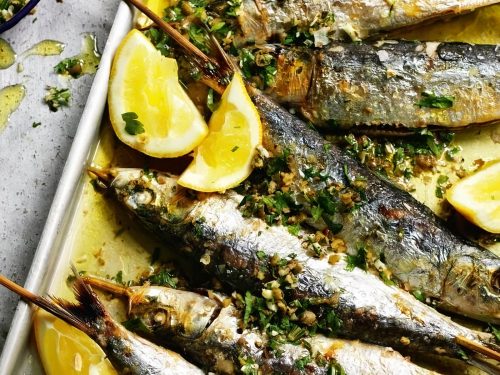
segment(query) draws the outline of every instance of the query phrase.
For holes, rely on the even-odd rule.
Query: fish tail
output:
[[[208,56],[199,49],[169,24],[162,19],[146,6],[139,0],[126,0],[149,18],[178,44],[184,51],[184,52],[192,57],[192,61],[201,71],[204,74],[200,81],[220,94],[222,94],[228,83],[228,77],[234,73],[238,69],[222,49],[217,41],[211,36],[212,42],[221,58],[217,61]]]
[[[56,297],[45,297],[37,295],[29,291],[0,274],[0,284],[19,295],[26,301],[38,306],[44,310],[50,313],[87,334],[91,337],[95,337],[99,334],[96,322],[105,319],[108,315],[103,305],[99,300],[97,296],[78,274],[75,268],[72,266],[76,279],[73,288],[77,303],[73,303]]]

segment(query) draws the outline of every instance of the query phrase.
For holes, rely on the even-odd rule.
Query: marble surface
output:
[[[18,56],[18,61],[23,61],[24,70],[18,73],[15,65],[5,70],[0,70],[0,88],[21,82],[26,88],[26,95],[18,110],[13,113],[7,126],[0,134],[0,273],[23,285],[26,277],[49,211],[52,200],[93,80],[93,76],[84,76],[75,80],[63,80],[53,72],[53,66],[64,58],[79,54],[84,33],[92,33],[97,37],[99,49],[102,51],[119,3],[119,0],[87,0],[82,2],[75,0],[41,0],[33,15],[28,16],[12,29],[0,35],[12,45]],[[4,288],[0,288],[0,352],[3,348],[18,298]],[[70,88],[72,95],[71,106],[54,113],[43,102],[46,85]],[[43,39],[53,39],[64,43],[66,47],[60,56],[32,56],[22,60],[21,53]],[[41,122],[40,126],[33,128],[33,122]]]

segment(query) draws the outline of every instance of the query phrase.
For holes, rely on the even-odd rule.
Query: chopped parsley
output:
[[[420,290],[414,290],[412,293],[416,299],[420,301],[421,302],[425,302],[425,297],[424,293]]]
[[[440,175],[437,180],[436,188],[435,190],[435,194],[437,198],[443,198],[447,187],[445,184],[447,184],[449,180],[448,176],[442,175]]]
[[[150,28],[144,32],[145,36],[148,37],[157,50],[159,50],[162,55],[168,57],[173,57],[172,49],[170,45],[170,37],[166,33],[159,29],[155,28]]]
[[[76,58],[66,58],[57,64],[54,68],[55,73],[60,74],[64,74],[69,75],[74,78],[78,78],[82,75],[83,65],[83,60]]]
[[[433,93],[425,92],[421,93],[422,98],[415,104],[421,108],[447,109],[452,107],[454,102],[454,97],[450,96],[438,96]]]
[[[32,125],[33,128],[37,128],[37,127],[41,126],[41,122],[33,122]]]
[[[353,270],[357,267],[366,270],[367,268],[366,249],[365,251],[364,247],[359,247],[356,254],[354,255],[347,255],[347,261],[346,270],[351,271]]]
[[[231,152],[234,152],[238,150],[239,148],[239,146],[234,146],[231,150]]]
[[[188,30],[188,34],[190,41],[204,53],[210,53],[209,43],[209,39],[207,34],[205,30],[201,27],[194,24],[190,24]]]
[[[495,338],[495,341],[500,344],[500,328],[498,328],[491,324],[488,324],[489,327],[491,331]]]
[[[122,118],[125,123],[125,130],[128,134],[132,135],[136,135],[144,133],[145,131],[143,124],[138,120],[138,115],[134,112],[126,112],[121,115]]]
[[[60,89],[56,87],[52,87],[48,86],[47,89],[48,93],[45,95],[44,100],[47,105],[48,105],[50,110],[54,112],[57,112],[59,108],[65,106],[69,106],[69,101],[71,97],[71,93],[68,88],[62,88]]]
[[[296,368],[301,371],[304,370],[307,365],[308,364],[312,362],[312,360],[310,356],[306,356],[304,357],[299,359],[295,361],[294,365],[295,367]]]
[[[177,279],[173,277],[173,275],[169,272],[165,270],[162,270],[150,276],[145,279],[150,282],[153,285],[170,287],[171,288],[176,288],[177,286]]]
[[[239,62],[241,70],[244,76],[255,84],[258,88],[263,89],[274,85],[277,73],[277,61],[275,56],[263,49],[256,48],[254,49],[244,48],[239,51]]]

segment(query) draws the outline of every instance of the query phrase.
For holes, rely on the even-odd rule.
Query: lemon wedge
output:
[[[500,160],[488,163],[473,174],[459,181],[448,190],[446,195],[449,202],[465,217],[470,221],[487,231],[493,233],[500,233]]]
[[[208,132],[206,122],[184,90],[178,82],[177,65],[175,59],[165,58],[139,30],[131,30],[118,47],[112,66],[108,95],[109,112],[111,123],[116,134],[120,140],[132,148],[151,156],[161,158],[181,156],[190,152],[204,139]]]
[[[58,375],[62,374],[69,375],[95,374],[106,375],[117,375],[116,371],[108,360],[100,347],[91,339],[87,335],[57,318],[39,309],[34,316],[35,337],[37,346],[45,372],[49,375]]]
[[[241,76],[237,72],[221,97],[220,105],[213,114],[209,122],[209,133],[207,137],[195,151],[194,159],[178,180],[179,185],[203,192],[209,192],[222,191],[236,186],[242,181],[249,176],[252,170],[252,163],[257,147],[262,141],[262,126],[258,112],[248,94]]]
[[[177,5],[178,1],[176,0],[143,0],[144,5],[148,7],[151,10],[157,15],[162,18],[164,17],[164,13],[165,9]],[[146,15],[141,12],[137,11],[135,23],[138,29],[143,29],[153,24],[153,22]]]

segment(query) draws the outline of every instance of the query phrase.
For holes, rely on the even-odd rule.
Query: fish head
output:
[[[500,259],[492,254],[488,254],[488,250],[481,251],[477,250],[467,254],[463,254],[453,259],[452,265],[444,282],[443,287],[443,295],[447,301],[453,301],[452,303],[448,302],[442,308],[476,319],[498,324],[500,321]]]
[[[220,302],[216,300],[197,293],[157,286],[130,287],[129,302],[129,316],[133,319],[139,319],[145,328],[147,332],[159,337],[163,336],[174,337],[180,337],[190,339],[195,339],[202,335],[206,329],[217,316],[221,308]]]
[[[171,175],[167,173],[135,168],[117,168],[107,169],[89,168],[89,172],[98,182],[100,187],[110,190],[116,196],[117,200],[133,213],[147,225],[161,225],[161,223],[175,224],[181,222],[184,212],[183,207],[187,207],[191,201],[187,196],[187,189],[177,185],[177,177]]]

